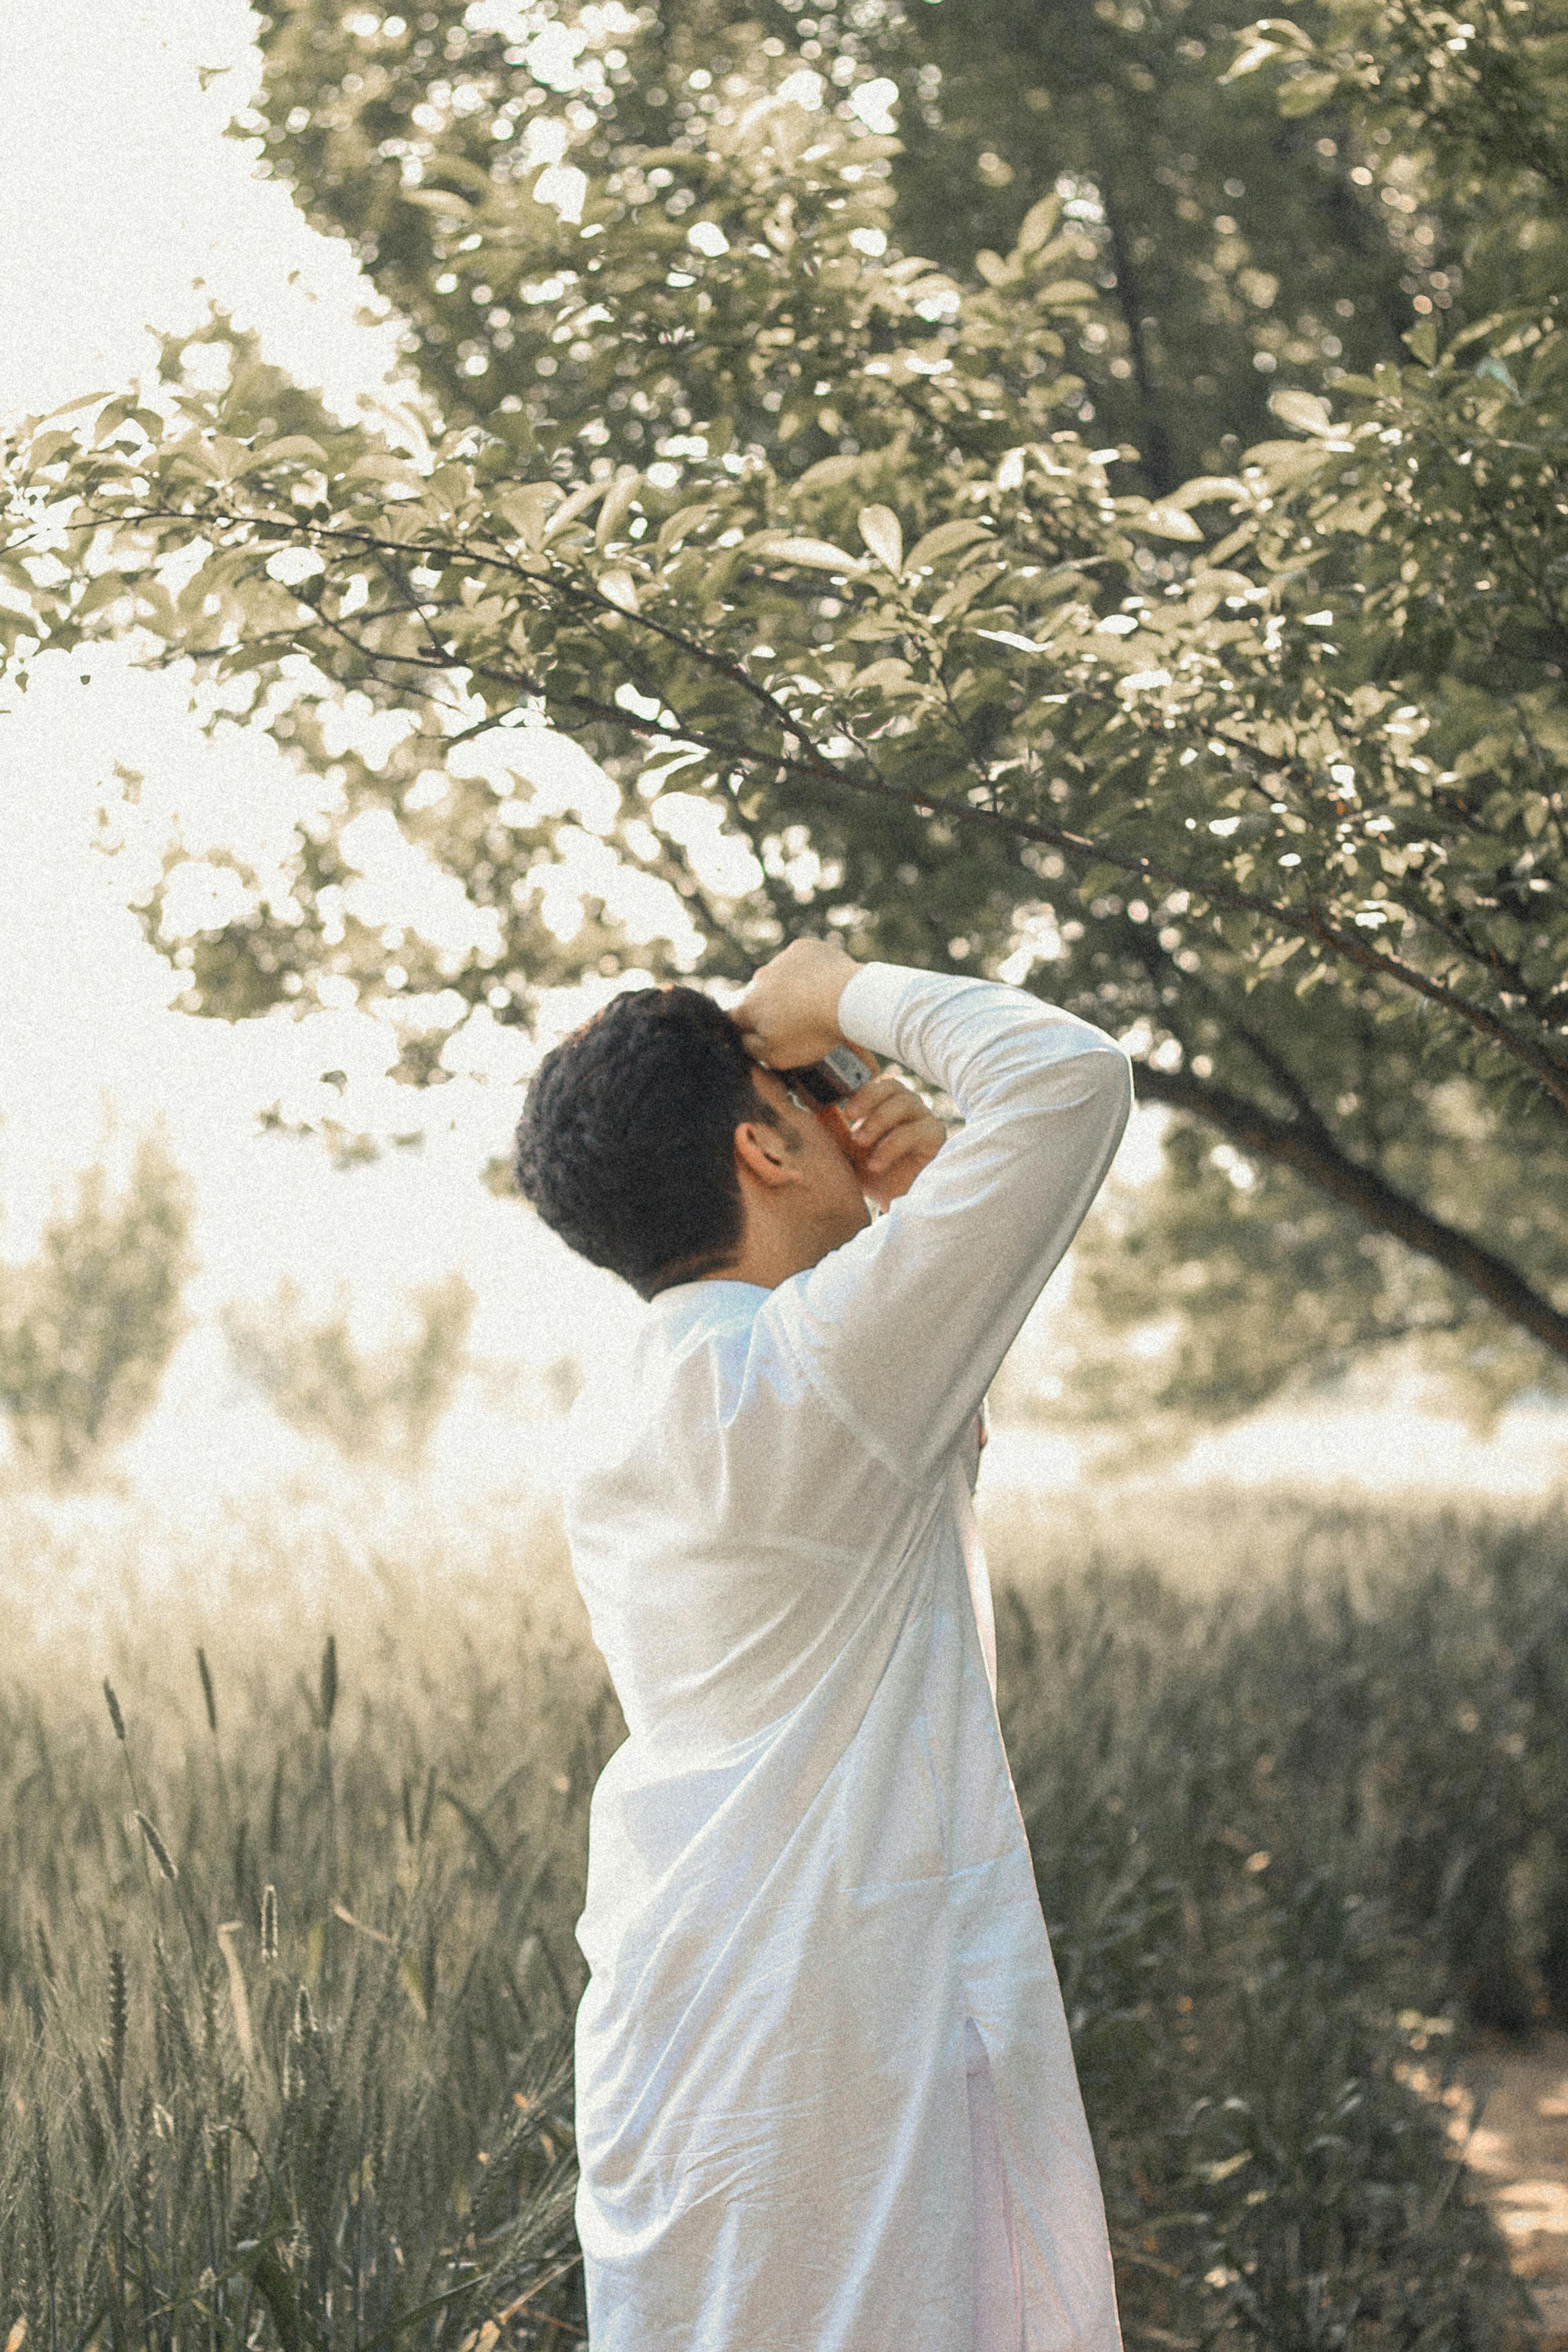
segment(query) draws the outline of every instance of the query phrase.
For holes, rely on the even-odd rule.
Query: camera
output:
[[[776,1075],[792,1089],[807,1097],[814,1108],[831,1109],[877,1075],[848,1045],[838,1045],[822,1060],[811,1065],[779,1071]]]

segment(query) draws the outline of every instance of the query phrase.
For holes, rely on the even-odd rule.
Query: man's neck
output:
[[[771,1289],[817,1262],[821,1253],[808,1253],[789,1245],[789,1236],[775,1234],[748,1236],[733,1258],[719,1264],[698,1260],[668,1268],[654,1297],[661,1296],[665,1291],[700,1281],[736,1282]]]
[[[716,1271],[716,1278],[752,1284],[770,1290],[817,1263],[824,1253],[801,1236],[776,1230],[748,1233],[736,1257],[726,1266]]]

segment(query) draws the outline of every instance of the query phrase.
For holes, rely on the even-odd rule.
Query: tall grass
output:
[[[114,1529],[65,1539],[14,1512],[9,1531],[15,1621],[75,1590],[38,1645],[18,1634],[0,1704],[0,2336],[25,2320],[26,2351],[369,2352],[395,2345],[473,2351],[584,2340],[573,2238],[570,2044],[588,1791],[621,1731],[550,1528],[498,1509],[423,1537],[408,1526],[340,1537],[300,1505],[291,1517],[236,1521],[213,1558],[144,1528],[113,1606],[99,1609]],[[1530,2341],[1528,2314],[1489,2222],[1468,2198],[1445,2107],[1423,2095],[1468,2022],[1568,2011],[1568,1541],[1553,1528],[1207,1499],[1243,1577],[1161,1576],[1171,1526],[996,1530],[1004,1719],[1102,2165],[1130,2346],[1263,2345],[1274,2352],[1480,2351]]]
[[[1568,1535],[1556,1526],[1387,1518],[1342,1507],[1299,1515],[1293,1547],[1265,1508],[1250,1516],[1254,1581],[1197,1597],[1096,1546],[1074,1579],[1009,1587],[1003,1606],[1003,1716],[1100,2152],[1124,2289],[1143,2326],[1207,2342],[1214,2330],[1288,2352],[1341,2345],[1458,2347],[1508,2341],[1516,2320],[1491,2235],[1466,2202],[1454,2156],[1415,2081],[1447,2083],[1458,2031],[1568,2015]]]
[[[585,1796],[616,1735],[583,1642],[515,1589],[528,1556],[479,1575],[459,1555],[402,1570],[298,1528],[321,1598],[302,1606],[279,1529],[267,1551],[212,1578],[226,1595],[204,1610],[194,1574],[145,1604],[143,1622],[114,1640],[109,1681],[88,1682],[81,1634],[57,1634],[71,1681],[35,1669],[0,1698],[0,2112],[16,2119],[0,2146],[0,2321],[25,2314],[31,2346],[323,2346],[450,2341],[506,2312],[510,2342],[572,2341],[580,2307],[571,2231],[570,2018],[580,1985],[570,1933],[580,1894]]]

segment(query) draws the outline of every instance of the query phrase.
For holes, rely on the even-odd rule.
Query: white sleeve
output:
[[[773,1293],[764,1310],[803,1370],[875,1457],[900,1476],[919,1476],[940,1460],[968,1425],[1027,1314],[1074,1235],[1107,1172],[1130,1113],[1132,1082],[1127,1055],[1100,1030],[1016,988],[872,962],[850,978],[838,1009],[842,1032],[951,1094],[964,1123],[886,1215]]]

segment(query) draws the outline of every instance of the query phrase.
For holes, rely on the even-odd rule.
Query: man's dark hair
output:
[[[742,1209],[732,1142],[736,1127],[750,1118],[782,1124],[754,1087],[752,1064],[734,1023],[715,1003],[694,988],[675,986],[627,990],[546,1055],[531,1084],[516,1135],[515,1173],[520,1189],[543,1219],[575,1252],[625,1277],[646,1299],[676,1281],[697,1279],[731,1261],[742,1240]]]

